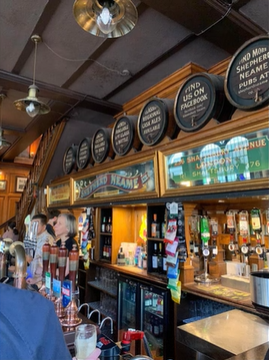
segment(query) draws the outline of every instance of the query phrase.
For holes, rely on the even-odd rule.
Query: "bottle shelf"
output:
[[[104,286],[103,282],[99,281],[89,281],[88,284],[93,287],[104,292],[112,297],[117,297],[117,291],[115,288],[115,290]]]

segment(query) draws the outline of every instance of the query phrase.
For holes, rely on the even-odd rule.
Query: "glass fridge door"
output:
[[[141,285],[141,318],[142,330],[144,331],[146,338],[148,342],[151,353],[151,357],[159,360],[163,359],[164,337],[164,303],[166,298],[163,290],[156,287],[149,287]]]
[[[137,329],[137,309],[136,305],[137,295],[138,283],[124,277],[120,277],[118,283],[118,339],[121,340],[123,336],[123,332],[128,330],[130,328]]]

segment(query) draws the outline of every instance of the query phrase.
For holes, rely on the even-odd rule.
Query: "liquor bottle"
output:
[[[125,254],[123,253],[123,249],[121,246],[117,257],[117,265],[125,265]]]
[[[200,227],[201,229],[201,238],[203,245],[203,253],[204,257],[210,256],[209,255],[209,250],[208,243],[210,239],[209,224],[209,220],[207,216],[202,216],[201,219]]]
[[[228,248],[234,255],[235,253],[235,247],[234,243],[235,239],[236,229],[235,214],[234,212],[229,210],[226,214],[227,222],[227,228],[230,235],[230,242],[228,246]]]
[[[105,237],[104,241],[102,255],[103,259],[106,259],[106,250],[107,240]]]
[[[154,238],[160,238],[160,225],[157,221],[157,214],[154,214],[153,217],[153,222],[151,224],[151,237]]]
[[[242,242],[241,251],[245,256],[248,254],[249,249],[247,245],[249,236],[249,225],[248,212],[244,210],[242,210],[239,214],[239,232],[242,238]]]
[[[153,334],[155,337],[159,337],[160,333],[159,328],[159,320],[157,316],[154,316],[153,321]]]
[[[163,255],[162,248],[162,244],[160,241],[159,245],[158,258],[158,271],[161,275],[163,272]]]
[[[111,245],[111,241],[108,237],[107,246],[107,253],[108,257],[107,255],[109,261],[111,261],[111,251],[112,253]]]
[[[147,270],[147,254],[146,251],[143,259],[143,269],[146,270]]]
[[[167,255],[165,251],[165,247],[164,246],[163,255],[163,274],[166,274],[167,270]]]
[[[251,222],[252,230],[255,234],[256,238],[256,247],[255,249],[257,254],[261,257],[263,257],[263,249],[261,246],[261,242],[262,224],[260,210],[256,208],[253,208],[250,212]]]
[[[218,219],[216,218],[211,218],[210,222],[211,228],[212,246],[212,259],[216,257],[218,253],[217,241],[218,231]]]
[[[154,243],[154,250],[152,256],[152,267],[153,271],[157,271],[158,269],[158,260],[157,247],[157,243]]]
[[[112,231],[112,221],[110,216],[108,219],[108,221],[106,225],[106,231],[107,233],[111,233]]]
[[[161,238],[165,238],[166,230],[166,217],[164,213],[164,219],[161,225]]]
[[[90,207],[89,222],[88,238],[88,240],[91,240],[95,238],[96,237],[94,227],[94,222],[93,217],[92,210]]]
[[[106,231],[106,217],[103,217],[103,221],[101,225],[101,232],[105,233]]]

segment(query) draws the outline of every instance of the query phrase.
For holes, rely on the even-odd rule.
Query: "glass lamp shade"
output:
[[[136,24],[138,17],[137,9],[131,0],[97,1],[99,0],[75,0],[73,7],[73,11],[75,19],[82,28],[93,35],[101,37],[116,38],[124,35],[131,31]]]
[[[42,115],[50,112],[50,107],[48,106],[44,103],[39,100],[36,95],[38,91],[38,87],[32,84],[29,88],[29,92],[27,97],[23,99],[21,99],[14,101],[14,104],[18,110],[22,111],[26,111],[27,113],[30,117],[34,117],[37,115]]]

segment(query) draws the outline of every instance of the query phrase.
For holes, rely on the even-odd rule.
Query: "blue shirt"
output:
[[[65,342],[61,326],[55,312],[53,303],[38,293],[27,290],[18,289],[6,284],[0,284],[0,360],[71,360],[71,356]]]

